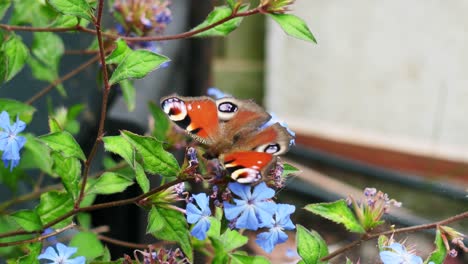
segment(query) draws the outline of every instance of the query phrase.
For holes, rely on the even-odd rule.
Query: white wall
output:
[[[419,0],[297,0],[293,7],[293,12],[305,20],[320,44],[315,45],[288,37],[271,21],[268,26],[267,67],[267,104],[269,109],[286,120],[297,129],[353,141],[360,141],[390,147],[404,148],[411,151],[444,156],[459,160],[468,160],[468,1],[458,0],[445,1]]]

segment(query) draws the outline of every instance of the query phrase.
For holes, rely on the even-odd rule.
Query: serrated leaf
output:
[[[61,154],[57,153],[53,153],[52,156],[54,160],[53,170],[55,175],[59,176],[62,180],[64,187],[75,201],[78,196],[80,190],[79,186],[81,170],[81,164],[77,158],[72,157],[64,158]]]
[[[136,163],[134,168],[135,174],[135,178],[138,184],[144,193],[148,192],[150,187],[150,183],[148,177],[147,177],[143,168],[139,163]]]
[[[36,209],[36,211],[39,215],[43,223],[46,224],[58,218],[67,213],[73,209],[73,201],[69,194],[67,193],[55,191],[51,191],[41,195],[39,204]],[[62,228],[71,223],[73,217],[70,217],[60,222],[53,227],[57,228]]]
[[[10,19],[10,24],[15,25],[27,24],[31,24],[35,27],[46,27],[57,16],[57,12],[49,5],[44,2],[46,1],[30,0],[15,0],[13,7],[13,13]]]
[[[62,153],[66,157],[75,157],[80,159],[84,161],[86,158],[81,148],[73,137],[70,133],[66,131],[61,131],[63,132],[58,132],[45,135],[38,138],[53,150]]]
[[[128,180],[127,178],[123,177],[116,173],[112,172],[106,172],[99,177],[93,186],[89,189],[88,193],[105,194],[110,194],[122,192],[129,186],[133,185],[133,181]]]
[[[424,263],[428,263],[432,262],[435,264],[440,264],[444,263],[444,261],[447,255],[447,248],[446,248],[442,238],[441,233],[439,229],[437,229],[434,243],[436,248],[435,249]]]
[[[134,161],[134,151],[132,145],[125,139],[121,136],[108,136],[103,138],[105,150],[116,154],[123,158],[125,161],[133,167]]]
[[[92,10],[90,6],[86,0],[47,0],[48,3],[52,6],[59,12],[66,15],[73,15],[79,17],[80,17],[89,21],[93,21]]]
[[[231,264],[268,264],[270,263],[265,257],[261,256],[251,256],[245,255],[238,253],[232,253],[234,254],[229,254],[229,255],[231,259]]]
[[[10,35],[10,39],[3,43],[2,48],[4,54],[7,59],[7,65],[5,81],[11,80],[24,66],[29,55],[29,52],[27,47],[20,38],[14,35]]]
[[[49,131],[52,133],[60,132],[63,131],[63,128],[62,128],[57,120],[51,117],[50,117],[48,121],[49,127]]]
[[[78,19],[76,16],[68,15],[59,15],[56,20],[52,23],[50,27],[72,27],[77,25],[78,23]]]
[[[42,63],[38,60],[31,56],[30,56],[27,61],[32,71],[32,73],[35,78],[39,80],[46,81],[51,83],[57,79],[59,78],[58,75],[58,71],[52,67],[49,67],[49,66]],[[55,87],[60,94],[60,95],[65,96],[66,96],[66,92],[63,86],[61,83],[55,86]]]
[[[18,116],[23,122],[27,123],[27,124],[31,122],[33,116],[36,109],[32,106],[23,103],[15,100],[10,99],[0,98],[0,107],[1,111],[7,111],[12,118]]]
[[[269,14],[270,17],[278,23],[285,32],[287,34],[293,37],[310,42],[317,43],[317,42],[307,25],[302,19],[294,15],[290,14],[279,14],[275,13],[273,14]]]
[[[188,256],[190,261],[193,257],[193,253],[190,241],[188,228],[187,223],[184,216],[181,212],[170,209],[159,207],[152,207],[149,213],[148,218],[148,222],[147,233],[150,233],[157,238],[164,240],[177,242],[180,246],[185,255]]]
[[[27,255],[20,257],[16,262],[16,264],[36,264],[37,262],[37,258],[41,252],[42,248],[42,243],[40,242],[36,243],[33,243],[26,245],[26,247],[28,251]]]
[[[167,57],[157,54],[147,50],[136,50],[129,53],[122,61],[113,72],[109,82],[111,85],[122,81],[126,79],[139,79],[144,77],[152,71],[156,70],[159,66],[165,62],[170,61]]]
[[[0,3],[0,20],[2,19],[7,10],[10,6],[11,4],[11,0],[1,0]]]
[[[128,46],[124,40],[120,39],[115,42],[116,43],[116,47],[106,58],[106,63],[109,64],[118,64],[122,62],[128,54],[129,55],[132,51],[132,49],[128,47]]]
[[[219,36],[225,36],[232,32],[239,26],[242,21],[243,17],[237,17],[239,18],[234,18],[227,21],[215,27],[205,31],[199,33],[195,35],[196,37]],[[227,6],[219,6],[221,7],[216,7],[213,11],[209,13],[206,19],[200,24],[191,30],[192,31],[198,30],[218,22],[231,16],[232,12],[231,8]],[[238,9],[242,12],[248,9],[248,5],[244,5]]]
[[[364,229],[359,223],[356,219],[353,213],[349,208],[344,200],[337,200],[339,201],[328,203],[319,203],[306,205],[304,208],[309,211],[313,213],[321,216],[334,222],[344,225],[349,231],[359,233],[365,233]]]
[[[25,230],[27,231],[31,231],[40,230],[42,227],[42,223],[40,218],[38,214],[35,212],[31,210],[22,210],[16,212],[11,215],[16,222]]]
[[[172,177],[177,176],[180,170],[179,166],[176,160],[172,154],[164,150],[161,142],[151,137],[140,136],[127,131],[122,131],[122,136],[130,142],[137,151],[142,157],[144,162],[142,167],[147,171],[151,173],[159,174],[165,177]]]
[[[135,109],[136,101],[136,93],[135,88],[130,80],[124,80],[120,82],[120,86],[122,91],[123,97],[127,105],[127,108],[129,112],[131,112]]]
[[[312,230],[310,231],[301,225],[296,225],[297,232],[296,233],[296,239],[297,251],[299,255],[305,263],[315,263],[319,264],[324,263],[328,263],[320,261],[320,259],[328,255],[328,248],[325,242],[320,235],[316,232]]]
[[[97,237],[97,235],[93,233],[89,232],[80,232],[74,236],[71,240],[69,244],[70,247],[75,247],[79,250],[74,254],[77,256],[84,256],[88,262],[104,254],[104,247]]]
[[[163,142],[166,140],[166,136],[170,127],[170,122],[167,116],[162,110],[159,106],[152,102],[149,102],[148,106],[154,120],[153,136],[157,139]]]
[[[22,154],[20,166],[23,169],[39,169],[44,172],[48,174],[52,174],[52,166],[53,162],[49,148],[46,146],[35,137],[29,134],[23,136],[25,136],[27,140]]]
[[[283,177],[283,178],[288,176],[288,175],[299,171],[300,170],[295,167],[289,164],[285,163],[284,165],[283,163],[283,171],[281,177]]]

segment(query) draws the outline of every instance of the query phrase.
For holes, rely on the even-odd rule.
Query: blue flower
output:
[[[193,236],[200,240],[204,240],[206,237],[206,233],[210,227],[210,223],[209,216],[211,215],[211,211],[209,207],[209,197],[204,193],[200,193],[196,195],[192,195],[198,206],[198,207],[192,203],[188,203],[186,208],[187,222],[191,224],[196,223],[191,232],[192,236]]]
[[[257,235],[256,243],[261,247],[267,252],[269,253],[272,251],[276,244],[283,243],[288,239],[287,234],[282,230],[291,230],[296,229],[289,216],[295,211],[295,206],[287,204],[277,204],[276,209],[275,216],[271,219],[271,223],[266,227],[270,228],[268,232],[264,232]]]
[[[66,245],[59,243],[57,244],[56,245],[56,249],[55,249],[51,246],[46,249],[44,253],[38,256],[39,261],[40,260],[48,260],[50,261],[46,263],[53,264],[85,264],[86,260],[85,257],[81,256],[71,259],[70,258],[77,250],[77,248],[64,246]]]
[[[275,192],[273,189],[267,187],[267,185],[263,182],[257,185],[251,193],[251,185],[245,185],[235,182],[237,183],[229,183],[228,188],[241,199],[233,199],[236,204],[234,205],[224,201],[224,210],[226,218],[231,221],[236,219],[235,228],[244,228],[252,230],[257,230],[257,229],[271,224],[271,219],[276,209],[276,204],[269,200],[274,196]]]
[[[381,250],[380,255],[381,261],[385,264],[422,264],[423,262],[422,258],[410,252],[408,252],[404,246],[398,243],[395,242],[390,245],[391,246],[385,247],[391,250],[382,251]]]
[[[10,171],[19,164],[20,158],[20,149],[24,146],[26,142],[26,138],[16,135],[25,129],[26,124],[17,117],[16,122],[11,125],[10,120],[9,114],[4,110],[0,115],[0,127],[4,130],[0,132],[0,150],[3,151],[2,159],[6,168],[10,167]]]
[[[215,99],[219,99],[227,97],[231,97],[231,95],[223,92],[217,88],[213,87],[211,87],[207,89],[207,95],[208,95],[215,98]]]

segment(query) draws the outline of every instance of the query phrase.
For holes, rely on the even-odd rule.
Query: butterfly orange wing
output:
[[[268,153],[252,151],[240,151],[238,152],[232,152],[221,156],[222,161],[224,166],[228,172],[230,172],[232,179],[240,183],[250,183],[255,182],[259,180],[267,174],[276,160],[276,157]]]

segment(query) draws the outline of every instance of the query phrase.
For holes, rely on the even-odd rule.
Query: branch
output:
[[[331,259],[345,252],[358,245],[362,242],[377,238],[382,235],[386,235],[402,233],[407,233],[422,230],[436,228],[437,226],[444,225],[464,219],[468,219],[468,211],[437,222],[426,224],[409,227],[396,229],[394,230],[390,230],[378,233],[369,233],[365,234],[358,240],[352,242],[338,249],[326,256],[321,259],[321,261],[326,261]]]
[[[55,231],[48,234],[39,236],[31,239],[16,241],[10,242],[0,243],[0,247],[5,247],[10,246],[23,244],[30,243],[39,242],[47,238],[54,236],[63,232],[68,229],[73,228],[76,224],[72,222],[72,223],[63,228],[59,229],[56,229]]]
[[[187,38],[191,37],[199,33],[206,31],[224,23],[235,18],[244,17],[256,14],[261,12],[261,8],[257,8],[242,12],[234,12],[229,16],[214,23],[206,26],[199,29],[185,32],[173,35],[161,36],[133,37],[123,36],[116,34],[102,32],[101,35],[109,39],[115,40],[116,39],[123,39],[129,42],[150,41],[160,41],[173,40]],[[82,27],[78,25],[73,27],[54,28],[46,27],[39,27],[17,26],[12,26],[4,24],[0,24],[0,28],[2,28],[8,31],[22,31],[45,32],[60,32],[79,31],[85,33],[94,35],[98,35],[98,29],[94,30]]]
[[[126,205],[134,203],[138,204],[139,201],[152,195],[165,190],[170,187],[185,181],[189,179],[177,179],[155,188],[154,188],[148,192],[132,198],[93,205],[87,207],[75,208],[61,216],[43,226],[40,230],[31,231],[19,230],[0,234],[0,238],[8,237],[12,236],[21,235],[42,233],[45,229],[50,227],[64,220],[81,212],[87,212],[107,208]]]
[[[156,248],[158,247],[162,247],[164,245],[168,244],[168,242],[163,242],[148,244],[131,243],[131,242],[124,241],[113,238],[103,235],[98,235],[98,239],[116,245],[123,247],[135,249],[146,249],[150,246],[152,246]]]

